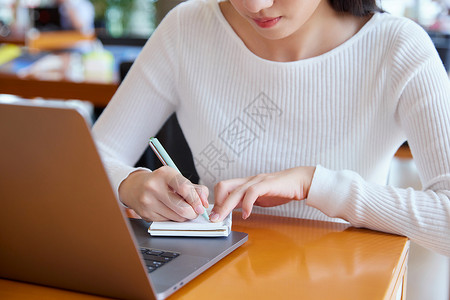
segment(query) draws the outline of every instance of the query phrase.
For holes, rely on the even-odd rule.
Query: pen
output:
[[[151,137],[149,142],[149,146],[151,147],[153,151],[156,155],[163,165],[172,167],[176,170],[181,174],[181,173],[162,145],[157,138],[153,137]],[[202,215],[209,222],[209,218],[206,212],[206,210],[205,209]]]

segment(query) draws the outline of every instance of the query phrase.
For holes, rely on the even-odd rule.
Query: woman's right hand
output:
[[[169,220],[181,222],[186,220],[195,218],[204,211],[204,207],[208,207],[208,196],[209,192],[207,186],[193,184],[174,169],[167,166],[163,166],[152,172],[144,170],[139,170],[132,173],[119,185],[119,198],[125,205],[132,209],[141,217],[147,221],[165,221]]]

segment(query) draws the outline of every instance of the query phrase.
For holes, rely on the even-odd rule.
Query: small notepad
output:
[[[196,219],[188,221],[182,222],[167,221],[161,222],[154,222],[149,226],[148,232],[153,236],[174,236],[197,237],[213,237],[228,236],[231,231],[232,216],[231,212],[222,222],[214,223],[208,221],[200,214]],[[208,213],[211,211],[208,209]]]

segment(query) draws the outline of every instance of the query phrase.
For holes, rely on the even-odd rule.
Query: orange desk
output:
[[[168,299],[348,299],[395,299],[398,294],[405,296],[406,271],[409,243],[408,238],[362,229],[356,229],[347,225],[315,221],[259,215],[252,215],[249,220],[244,221],[235,212],[233,222],[233,230],[242,231],[249,233],[249,241],[202,274]],[[104,299],[99,297],[29,284],[0,279],[0,299]]]

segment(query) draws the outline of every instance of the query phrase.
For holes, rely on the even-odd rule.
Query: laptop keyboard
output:
[[[158,268],[171,261],[180,255],[179,253],[148,248],[140,248],[141,252],[146,264],[148,272],[150,273],[154,271]]]

